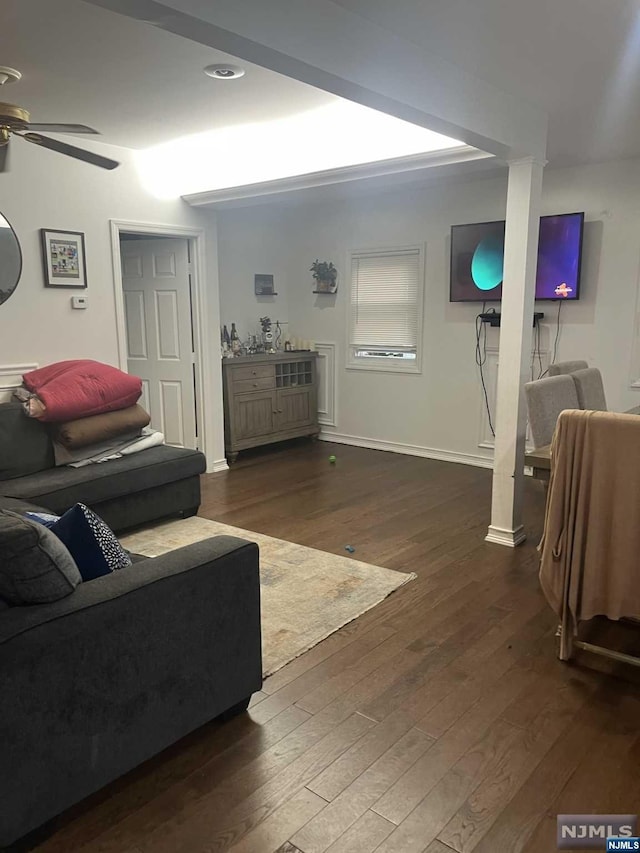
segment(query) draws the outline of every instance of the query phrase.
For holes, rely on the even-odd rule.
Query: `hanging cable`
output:
[[[555,364],[557,355],[557,351],[560,333],[560,317],[563,301],[564,300],[560,300],[558,305],[556,334],[555,338],[553,356],[551,364]]]
[[[564,300],[559,300],[558,304],[558,308],[556,324],[556,331],[552,359],[550,363],[550,366],[556,362],[557,352],[560,334],[561,325],[560,324],[560,317],[563,301]],[[548,373],[549,367],[543,372],[542,372],[538,378],[542,378]]]
[[[541,329],[540,322],[537,320],[535,327],[535,347],[532,362],[532,378],[533,380],[534,364],[537,356],[538,366],[538,374],[537,378],[540,379],[543,373],[543,369],[541,345]]]
[[[538,353],[539,373],[543,372],[542,354],[541,347],[541,327],[539,319],[536,325],[537,331]]]
[[[493,426],[487,390],[484,375],[484,365],[486,362],[487,353],[486,349],[487,343],[487,336],[486,327],[482,320],[482,315],[478,314],[475,321],[476,333],[476,350],[475,357],[476,363],[479,369],[486,410],[491,433],[495,438],[495,431]],[[485,314],[485,307],[486,303],[483,303],[482,313]],[[481,345],[481,337],[483,339]]]

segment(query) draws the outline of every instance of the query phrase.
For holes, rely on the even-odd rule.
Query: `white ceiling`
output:
[[[17,68],[24,76],[20,82],[0,87],[0,100],[19,104],[30,110],[33,122],[82,122],[99,130],[107,143],[132,148],[144,148],[182,136],[238,124],[271,120],[328,105],[340,99],[310,86],[242,61],[246,76],[234,81],[215,81],[204,75],[202,68],[215,62],[238,61],[224,54],[153,27],[75,0],[0,0],[0,64]]]
[[[67,122],[88,124],[101,132],[104,143],[146,151],[138,163],[143,183],[151,193],[163,197],[270,180],[441,149],[460,144],[423,128],[376,111],[147,24],[78,0],[2,0],[0,7],[0,63],[21,70],[23,79],[0,88],[0,99],[28,108],[34,122]],[[223,63],[240,64],[246,73],[237,80],[213,80],[202,72],[205,65]],[[91,137],[84,137],[84,146],[92,148]]]
[[[105,142],[132,148],[144,148],[189,134],[286,117],[334,104],[339,98],[245,62],[246,77],[234,82],[213,82],[201,72],[204,65],[231,58],[183,38],[77,0],[3,0],[0,4],[0,63],[21,69],[23,81],[0,89],[0,98],[29,108],[34,121],[84,122],[101,130]],[[502,89],[544,108],[550,114],[549,159],[554,164],[640,156],[640,15],[638,2],[623,0],[411,0],[333,0],[338,5],[433,52]]]
[[[635,0],[394,0],[333,0],[338,5],[442,57],[447,58],[467,72],[544,109],[550,117],[548,155],[551,164],[607,160],[640,155],[640,4]]]

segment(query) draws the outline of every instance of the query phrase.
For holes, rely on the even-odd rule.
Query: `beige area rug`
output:
[[[259,545],[262,607],[263,669],[265,678],[386,598],[391,593],[416,577],[414,573],[407,574],[372,565],[198,517],[193,517],[153,526],[122,538],[122,543],[128,550],[148,556],[156,556],[191,543],[216,535],[231,535],[255,541]]]

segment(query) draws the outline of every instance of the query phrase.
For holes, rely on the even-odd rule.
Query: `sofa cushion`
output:
[[[206,462],[204,455],[197,451],[163,445],[145,450],[137,454],[81,468],[59,467],[13,480],[0,482],[0,494],[24,500],[32,500],[59,514],[79,502],[91,505],[184,479],[205,472]]]
[[[11,510],[20,514],[23,514],[28,511],[35,511],[48,512],[47,509],[36,504],[18,499],[0,495],[0,510]]]
[[[127,552],[122,548],[115,535],[99,516],[80,502],[70,509],[61,517],[52,523],[46,522],[47,526],[66,546],[76,563],[85,582],[131,565],[132,561]]]
[[[42,471],[53,467],[54,463],[53,448],[46,427],[26,416],[19,402],[0,403],[0,480],[8,480]]]
[[[80,572],[65,545],[48,528],[11,511],[5,510],[0,513],[0,552],[2,556],[0,563],[0,596],[10,604],[17,605],[37,604],[56,601],[70,594],[81,581]]]

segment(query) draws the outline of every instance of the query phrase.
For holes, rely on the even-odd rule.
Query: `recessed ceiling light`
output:
[[[203,69],[205,74],[215,79],[222,80],[236,79],[241,77],[245,74],[245,70],[240,66],[224,64],[212,64]]]

